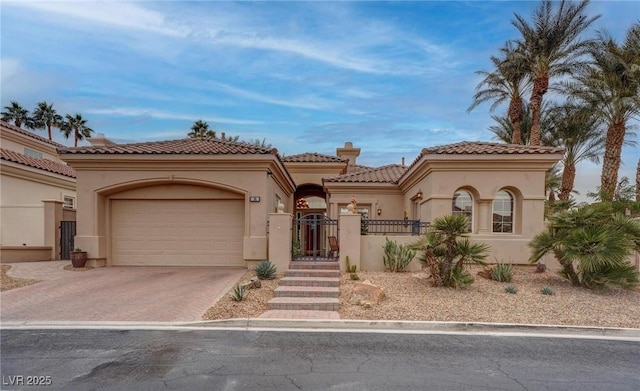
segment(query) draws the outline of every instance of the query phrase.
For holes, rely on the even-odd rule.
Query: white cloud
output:
[[[262,123],[259,121],[245,120],[212,116],[209,115],[199,116],[191,114],[180,113],[176,113],[152,109],[121,107],[123,108],[95,109],[88,109],[84,111],[90,114],[107,115],[131,117],[148,117],[158,119],[185,120],[193,121],[198,118],[207,121],[221,123],[241,125],[257,125]]]
[[[312,96],[305,96],[288,99],[277,98],[247,90],[232,86],[224,83],[214,82],[209,82],[213,85],[224,91],[239,97],[260,102],[290,107],[318,110],[328,109],[334,105],[332,101]]]
[[[98,23],[119,28],[141,30],[171,36],[184,37],[191,31],[185,26],[172,26],[167,23],[167,18],[161,13],[144,8],[132,3],[110,1],[100,2],[64,2],[49,0],[50,1],[36,1],[4,2],[3,6],[21,7],[43,12],[56,14],[93,23]]]

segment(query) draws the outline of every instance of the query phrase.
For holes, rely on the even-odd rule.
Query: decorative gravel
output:
[[[469,286],[458,290],[447,288],[434,288],[425,273],[359,272],[360,281],[368,280],[384,290],[386,297],[378,304],[369,309],[349,304],[350,292],[354,283],[346,273],[341,276],[340,314],[342,319],[444,321],[465,321],[530,324],[577,325],[588,326],[640,328],[640,290],[631,291],[615,289],[596,291],[571,286],[568,282],[553,272],[535,273],[532,267],[514,267],[513,281],[504,283],[486,279],[476,274],[482,268],[471,267],[475,282]],[[518,288],[517,294],[505,293],[505,286],[512,284]],[[540,289],[545,286],[551,287],[553,295],[543,295]]]
[[[349,274],[343,273],[341,277],[340,315],[342,319],[382,320],[449,321],[569,325],[640,328],[640,290],[631,291],[615,289],[596,291],[574,287],[553,272],[537,274],[532,267],[514,267],[514,279],[508,283],[492,281],[476,275],[481,267],[471,267],[476,282],[464,289],[434,288],[425,273],[407,272],[400,273],[380,272],[358,272],[361,281],[368,280],[385,290],[386,297],[383,301],[368,309],[349,303],[351,288],[356,281],[351,280]],[[250,290],[248,298],[242,302],[233,302],[227,294],[204,314],[204,320],[257,317],[268,309],[266,304],[273,296],[273,291],[278,285],[280,274],[276,280],[262,281],[262,288]],[[510,284],[519,288],[516,294],[505,293],[504,287]],[[542,295],[541,290],[545,286],[552,288],[554,295]],[[248,270],[240,282],[248,281],[255,273]]]
[[[254,289],[250,289],[247,297],[244,301],[240,302],[233,301],[227,293],[202,315],[203,320],[208,320],[257,317],[268,310],[267,303],[274,295],[273,291],[278,287],[279,280],[285,274],[278,274],[276,279],[272,280],[261,280],[261,288]],[[252,270],[248,270],[239,281],[238,283],[248,282],[255,274]]]
[[[69,271],[88,271],[93,269],[93,267],[86,267],[88,266],[76,268],[72,266],[74,265],[70,264],[69,264],[65,266],[64,265],[63,269]]]
[[[40,280],[30,279],[15,278],[8,275],[7,273],[11,266],[12,265],[0,265],[0,291],[5,291],[26,286],[40,282]]]

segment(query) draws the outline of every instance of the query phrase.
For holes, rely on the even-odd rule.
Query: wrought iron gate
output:
[[[299,214],[292,225],[293,231],[293,241],[292,258],[295,260],[308,260],[333,259],[329,257],[330,250],[329,237],[338,237],[338,221],[330,219],[322,213],[310,213],[305,215]]]
[[[74,248],[74,238],[76,234],[76,221],[61,221],[60,228],[60,260],[67,260],[71,258],[71,253]]]

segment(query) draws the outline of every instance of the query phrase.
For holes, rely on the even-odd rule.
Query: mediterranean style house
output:
[[[469,237],[490,244],[493,257],[506,262],[525,263],[529,256],[527,242],[544,227],[545,171],[562,158],[563,149],[482,142],[465,142],[422,149],[411,164],[393,164],[369,168],[356,163],[361,150],[348,141],[334,156],[312,153],[281,157],[275,149],[216,139],[188,139],[128,144],[117,144],[98,134],[87,147],[59,148],[60,157],[74,169],[77,177],[77,226],[76,245],[87,251],[92,266],[141,265],[200,266],[249,266],[256,261],[269,259],[286,267],[290,258],[351,256],[351,262],[360,266],[360,270],[382,269],[382,245],[387,237],[408,244],[435,218],[451,213],[469,216]]]
[[[56,148],[65,148],[62,145],[0,120],[0,258],[3,262],[48,260],[53,259],[69,259],[61,253],[60,225],[62,221],[75,221],[76,185],[76,172],[59,158]]]

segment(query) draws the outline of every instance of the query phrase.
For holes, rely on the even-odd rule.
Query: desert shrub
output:
[[[488,246],[484,243],[472,242],[467,236],[467,216],[459,214],[460,215],[448,215],[434,219],[428,231],[416,242],[410,247],[421,252],[420,262],[429,268],[433,281],[433,285],[458,288],[473,283],[473,278],[465,269],[466,264],[474,263],[484,265],[484,260],[487,255]]]
[[[267,260],[263,260],[256,265],[254,269],[256,276],[261,280],[268,280],[276,278],[277,267]]]
[[[586,206],[551,216],[548,229],[536,235],[528,245],[532,250],[531,262],[535,263],[548,253],[552,253],[562,266],[560,275],[569,280],[572,285],[595,289],[611,285],[627,289],[635,287],[639,281],[638,273],[630,262],[629,257],[633,250],[640,251],[640,224],[622,214],[614,212],[610,204],[603,203]]]
[[[541,293],[545,295],[553,295],[554,293],[552,288],[548,286],[545,286],[541,288]]]
[[[512,285],[508,285],[506,286],[505,287],[505,292],[512,294],[516,294],[518,290],[518,288],[516,286]]]
[[[384,252],[383,260],[385,268],[392,272],[399,272],[404,270],[412,260],[417,252],[408,247],[386,238],[385,245],[383,246]]]
[[[507,264],[498,262],[496,265],[491,268],[491,278],[496,281],[503,282],[511,282],[513,275],[513,268],[511,264]]]
[[[229,295],[233,301],[240,302],[245,300],[248,294],[248,291],[246,287],[242,285],[238,284],[237,284],[229,294]]]

